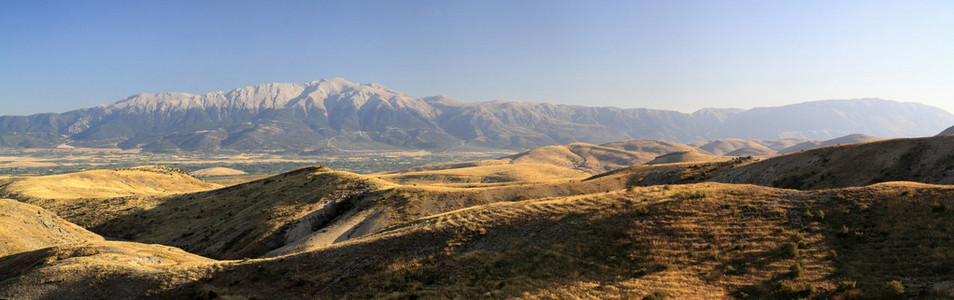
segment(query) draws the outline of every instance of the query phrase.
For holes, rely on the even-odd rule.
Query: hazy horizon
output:
[[[822,100],[872,98],[922,103],[954,113],[954,88],[947,83],[954,73],[954,18],[954,4],[935,2],[721,2],[686,1],[670,2],[508,2],[450,3],[429,1],[338,3],[288,2],[113,2],[81,3],[75,2],[11,3],[0,15],[0,98],[0,116],[64,111],[112,103],[138,93],[179,92],[198,94],[272,82],[304,83],[315,79],[340,77],[358,83],[376,83],[416,97],[443,95],[468,103],[495,100],[674,110],[689,113],[707,107],[747,109]]]

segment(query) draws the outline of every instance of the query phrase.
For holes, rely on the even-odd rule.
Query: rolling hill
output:
[[[582,171],[593,175],[625,167],[644,164],[661,155],[682,151],[689,151],[706,152],[693,147],[676,143],[652,140],[627,140],[597,145],[582,143],[574,143],[563,145],[546,146],[495,159],[466,162],[454,162],[423,165],[400,171],[390,172],[390,174],[399,174],[409,172],[433,171],[483,166],[493,166],[517,164],[543,164]]]
[[[143,166],[131,168],[98,170],[67,174],[38,177],[12,177],[0,178],[0,196],[22,199],[64,199],[87,198],[105,198],[129,196],[153,196],[206,190],[218,187],[217,185],[206,183],[179,170],[171,168],[158,166]]]
[[[752,140],[732,139],[719,139],[700,143],[691,144],[694,146],[709,153],[716,155],[724,155],[741,150],[744,150],[760,154],[762,155],[753,155],[755,156],[770,156],[776,154],[778,150],[763,145],[757,141]]]
[[[0,199],[0,250],[0,257],[26,251],[40,249],[62,244],[86,241],[103,241],[102,237],[67,221],[39,207],[9,199]]]
[[[853,134],[833,139],[822,141],[808,141],[788,147],[779,151],[780,154],[790,153],[810,149],[828,146],[860,143],[884,140],[883,138],[859,134]]]
[[[950,187],[899,183],[825,191],[796,191],[746,185],[705,183],[688,185],[640,187],[572,196],[486,204],[410,220],[379,232],[331,246],[274,258],[214,262],[160,246],[113,242],[60,246],[0,258],[0,296],[83,298],[96,295],[172,298],[222,298],[445,297],[601,298],[612,299],[665,295],[675,298],[754,297],[758,298],[847,297],[943,297],[954,291],[948,287],[954,244],[942,237],[944,225],[954,221],[949,211],[937,207],[954,207],[954,191]],[[57,286],[42,283],[56,279]],[[920,224],[902,221],[918,219]]]
[[[723,156],[717,156],[690,150],[674,152],[658,156],[654,159],[646,163],[651,165],[660,164],[695,162],[720,161],[731,159]]]
[[[859,186],[890,181],[912,181],[937,184],[951,184],[954,180],[954,136],[938,136],[937,137],[910,139],[895,139],[864,143],[832,146],[813,149],[775,157],[759,161],[714,175],[711,180],[722,182],[744,183],[787,188],[808,189]]]
[[[352,298],[579,298],[626,299],[647,297],[792,299],[799,298],[953,298],[954,243],[948,231],[954,224],[954,188],[945,184],[954,181],[954,137],[940,136],[830,146],[763,159],[735,158],[729,160],[629,166],[587,177],[582,171],[531,163],[461,164],[456,167],[402,173],[361,175],[315,166],[228,187],[176,193],[106,195],[100,198],[24,198],[64,211],[63,217],[102,235],[129,241],[101,241],[93,235],[68,241],[44,242],[0,257],[0,297],[5,298]],[[41,238],[62,234],[43,220],[51,220],[63,228],[71,226],[41,209],[13,201],[0,201],[0,221],[34,222],[13,234]],[[41,185],[52,183],[51,176],[20,182]],[[600,150],[628,151],[596,145],[568,145]],[[29,220],[35,214],[48,219]]]

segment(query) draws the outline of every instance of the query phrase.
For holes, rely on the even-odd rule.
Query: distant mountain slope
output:
[[[938,135],[954,135],[954,126],[953,126],[946,129]]]
[[[933,135],[954,123],[954,115],[932,106],[875,99],[833,100],[747,110],[731,109],[705,109],[689,114],[673,111],[634,108],[596,107],[498,101],[475,103],[462,103],[446,97],[417,98],[376,84],[357,84],[341,79],[329,79],[302,84],[273,83],[197,95],[181,93],[138,94],[112,104],[61,113],[0,117],[0,147],[52,147],[65,143],[78,146],[136,148],[149,152],[208,151],[284,151],[314,153],[338,153],[349,150],[429,149],[440,150],[471,148],[522,150],[550,145],[580,142],[596,144],[629,139],[653,139],[687,143],[722,138],[790,138],[828,139],[852,133],[861,133],[889,138]]]
[[[833,100],[808,102],[777,107],[768,107],[756,108],[739,113],[728,119],[717,129],[718,134],[726,137],[771,139],[778,138],[802,138],[825,140],[850,134],[859,133],[888,138],[929,136],[951,125],[942,121],[951,118],[951,113],[935,107],[913,103],[903,103],[878,99],[853,99],[851,100]],[[936,128],[932,134],[924,130],[928,128]]]

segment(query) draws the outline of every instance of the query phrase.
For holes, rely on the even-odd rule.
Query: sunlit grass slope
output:
[[[68,244],[0,257],[0,298],[23,299],[121,299],[156,298],[159,293],[167,292],[184,284],[208,277],[211,273],[214,261],[168,246],[112,241],[101,241]]]
[[[732,159],[728,157],[718,156],[698,152],[698,151],[687,150],[685,151],[678,151],[658,156],[646,164],[658,164],[675,163],[694,162],[722,161]]]
[[[103,238],[83,228],[69,222],[39,207],[9,199],[0,199],[0,256],[48,247],[60,244],[84,241],[101,241]]]
[[[421,171],[381,175],[379,178],[401,184],[408,185],[430,185],[456,187],[471,187],[541,182],[570,179],[581,179],[591,176],[591,174],[577,170],[555,166],[550,164],[526,163],[522,164],[511,164],[491,165],[427,171]]]
[[[496,159],[467,162],[458,162],[434,164],[415,167],[401,172],[392,172],[391,174],[399,173],[453,169],[481,166],[508,164],[547,164],[565,168],[580,170],[594,175],[625,167],[644,164],[652,160],[657,156],[680,151],[693,151],[705,153],[705,151],[686,145],[661,141],[649,140],[630,140],[598,145],[583,143],[577,143],[540,147],[516,154]]]
[[[208,190],[219,186],[204,182],[176,169],[158,166],[145,166],[139,167],[119,169],[97,170],[69,174],[35,177],[11,177],[0,179],[0,195],[13,198],[22,199],[30,198],[37,199],[107,198],[129,196],[152,196]]]

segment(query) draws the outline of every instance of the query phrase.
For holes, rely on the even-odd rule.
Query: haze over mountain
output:
[[[673,111],[636,108],[596,107],[498,101],[474,103],[463,103],[444,96],[418,98],[375,84],[358,84],[337,78],[303,84],[273,83],[197,95],[180,93],[138,94],[112,104],[61,113],[0,117],[0,147],[53,147],[66,143],[74,146],[136,148],[151,152],[199,151],[282,151],[316,153],[335,153],[342,150],[373,150],[426,149],[435,151],[475,148],[520,150],[549,145],[583,142],[596,144],[629,139],[653,139],[687,143],[722,138],[800,138],[824,140],[855,133],[891,138],[933,135],[954,123],[954,115],[933,106],[876,99],[830,100],[748,110],[730,109],[705,109],[689,114]]]

